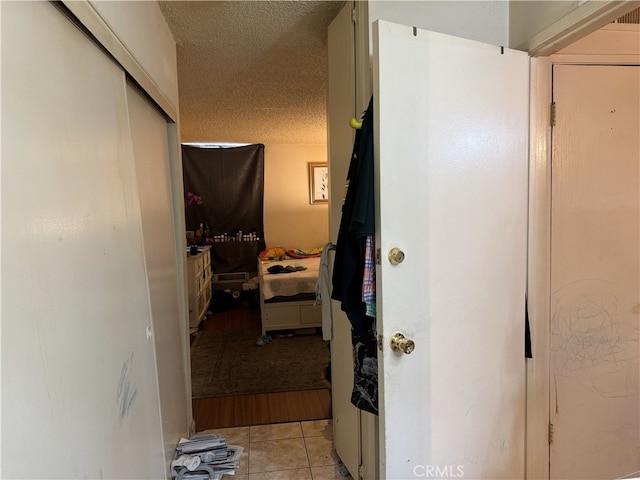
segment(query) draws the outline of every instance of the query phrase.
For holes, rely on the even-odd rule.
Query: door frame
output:
[[[583,36],[570,46],[561,50],[554,50],[553,55],[531,59],[530,105],[529,227],[528,268],[528,302],[533,354],[533,359],[527,359],[527,389],[525,470],[527,478],[549,479],[549,425],[550,417],[549,396],[550,392],[549,357],[550,293],[551,193],[551,133],[552,69],[556,64],[586,65],[590,64],[613,65],[640,65],[640,46],[637,41],[623,43],[615,53],[593,50],[585,32]],[[591,38],[617,31],[640,35],[640,25],[610,26],[605,24],[605,28],[591,34]],[[576,30],[582,30],[581,25],[576,25]],[[619,13],[618,9],[612,7],[612,11]]]
[[[637,8],[637,2],[626,0],[617,2],[583,2],[576,8],[568,14],[519,45],[511,47],[521,50],[525,50],[532,56],[549,56],[555,53],[607,24]]]

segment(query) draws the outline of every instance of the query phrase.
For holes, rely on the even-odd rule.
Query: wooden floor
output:
[[[219,428],[314,420],[331,418],[331,399],[330,390],[326,389],[289,392],[284,392],[193,400],[193,412],[197,431]]]
[[[192,400],[193,414],[197,431],[209,429],[278,423],[327,419],[331,418],[331,395],[329,389],[303,391],[268,393]],[[215,313],[201,323],[200,330],[215,330],[260,327],[259,310],[244,305],[221,313]]]

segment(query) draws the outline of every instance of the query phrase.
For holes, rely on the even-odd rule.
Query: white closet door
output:
[[[137,478],[163,478],[165,473],[154,349],[142,237],[140,208],[127,110],[125,74],[50,2],[2,2],[2,434],[2,475],[6,478]]]
[[[182,347],[183,342],[179,340],[186,330],[180,328],[180,315],[177,259],[179,254],[175,242],[170,179],[169,144],[166,118],[133,85],[127,84],[127,98],[140,201],[145,260],[148,279],[155,342],[164,446],[167,459],[171,459],[176,445],[188,429],[187,404],[192,399],[186,384]]]
[[[328,88],[329,136],[330,208],[330,232],[332,241],[336,243],[341,217],[345,182],[353,146],[354,132],[348,123],[348,119],[355,115],[355,91],[353,79],[355,75],[354,44],[354,28],[351,15],[352,5],[348,2],[328,27]],[[334,449],[353,477],[357,477],[361,461],[361,412],[350,402],[353,385],[353,354],[351,338],[351,325],[346,315],[340,308],[339,302],[327,299],[331,303],[332,313],[331,362],[331,383]]]

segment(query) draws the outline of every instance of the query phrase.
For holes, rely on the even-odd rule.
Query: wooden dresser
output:
[[[200,249],[198,255],[187,255],[187,262],[188,291],[189,313],[189,330],[196,329],[208,309],[212,294],[212,288],[211,281],[212,277],[211,264],[210,246],[206,246]]]

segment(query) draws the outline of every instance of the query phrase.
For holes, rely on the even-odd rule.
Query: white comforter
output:
[[[279,261],[261,262],[260,267],[261,285],[262,289],[261,294],[266,301],[276,296],[292,296],[301,293],[314,293],[319,273],[319,268],[320,258],[310,258],[308,259],[294,259]],[[306,270],[284,273],[270,274],[267,269],[275,265],[280,265],[284,267],[291,266],[296,267],[301,266],[306,267]]]

